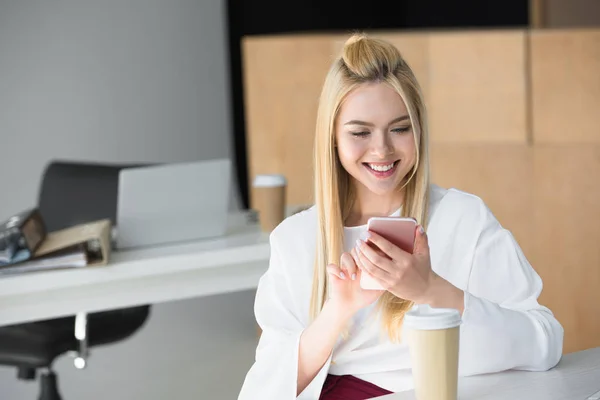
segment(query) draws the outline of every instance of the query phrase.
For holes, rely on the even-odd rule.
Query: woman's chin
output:
[[[398,188],[402,185],[402,180],[398,178],[398,174],[397,174],[389,179],[381,179],[375,178],[371,176],[366,176],[362,174],[357,174],[353,176],[355,184],[359,184],[364,189],[368,192],[379,197],[384,197],[391,196],[398,193]]]

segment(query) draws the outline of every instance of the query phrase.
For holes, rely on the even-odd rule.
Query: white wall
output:
[[[40,176],[45,164],[52,158],[118,162],[176,162],[222,157],[232,154],[224,0],[0,0],[0,220],[35,204]],[[256,338],[252,312],[253,292],[156,305],[146,328],[125,342],[94,350],[87,371],[74,371],[70,358],[62,357],[56,364],[64,399],[200,399],[231,399],[236,397],[243,378],[252,361]],[[0,399],[36,399],[37,384],[17,381],[13,368],[0,367]]]

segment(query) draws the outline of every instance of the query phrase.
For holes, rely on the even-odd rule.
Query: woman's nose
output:
[[[373,147],[373,151],[374,155],[379,156],[377,157],[383,158],[393,153],[393,147],[390,138],[385,134],[374,135]]]

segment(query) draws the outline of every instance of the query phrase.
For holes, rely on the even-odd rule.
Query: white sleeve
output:
[[[255,361],[247,375],[237,400],[277,399],[281,400],[296,399],[297,385],[298,354],[300,337],[306,326],[299,314],[295,302],[299,300],[306,301],[310,299],[294,299],[289,274],[286,273],[285,268],[276,239],[276,235],[272,233],[270,238],[271,248],[271,254],[268,271],[260,278],[255,300],[255,317],[262,330],[262,334],[257,347]],[[298,398],[312,398],[310,393],[317,393],[317,397],[326,376],[330,361],[328,361],[317,376]]]
[[[561,358],[564,332],[562,327],[550,310],[537,302],[542,289],[542,280],[529,263],[510,232],[503,228],[488,209],[482,204],[484,219],[477,241],[473,256],[469,281],[465,293],[465,307],[461,329],[460,354],[460,365],[461,375],[467,375],[496,372],[511,369],[538,371],[548,370],[556,365]]]

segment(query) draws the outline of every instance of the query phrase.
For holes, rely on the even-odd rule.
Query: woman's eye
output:
[[[356,137],[364,137],[370,134],[368,133],[370,132],[363,131],[365,132],[351,132],[351,136],[352,135]]]
[[[404,133],[410,131],[411,127],[409,126],[404,127],[394,128],[392,131],[396,133]]]

